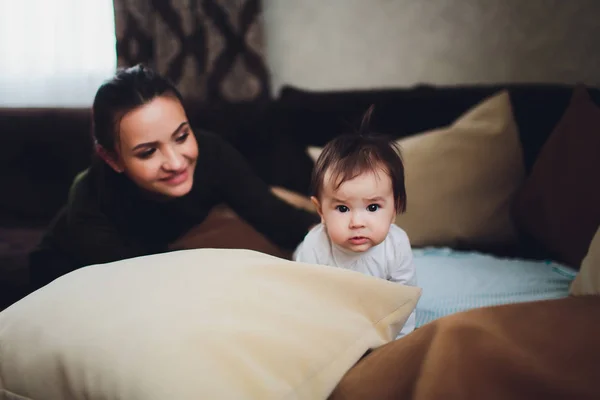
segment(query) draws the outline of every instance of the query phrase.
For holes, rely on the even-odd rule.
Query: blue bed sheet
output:
[[[422,295],[417,305],[416,326],[418,327],[443,316],[470,309],[487,306],[568,297],[569,286],[578,271],[555,262],[495,257],[484,253],[457,251],[446,248],[425,248],[413,250],[419,286],[423,289]]]

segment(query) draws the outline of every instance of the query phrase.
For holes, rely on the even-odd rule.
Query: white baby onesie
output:
[[[383,242],[362,253],[353,252],[343,248],[331,242],[323,224],[320,224],[311,229],[294,253],[293,257],[294,261],[344,268],[405,285],[413,286],[417,285],[416,271],[413,264],[413,257],[409,239],[405,231],[393,223],[388,234]],[[398,337],[404,336],[414,330],[416,319],[416,310],[413,310]]]

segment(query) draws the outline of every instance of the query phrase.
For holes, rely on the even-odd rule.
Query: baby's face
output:
[[[365,173],[343,183],[337,190],[330,173],[326,172],[320,201],[314,200],[331,241],[344,248],[356,252],[363,252],[381,243],[388,234],[390,226],[394,221],[396,212],[391,179],[385,171],[378,169],[376,173]]]

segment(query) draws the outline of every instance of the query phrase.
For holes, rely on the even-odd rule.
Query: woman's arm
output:
[[[71,247],[74,257],[84,265],[88,265],[111,262],[135,257],[147,254],[149,253],[140,242],[123,234],[118,230],[113,222],[103,214],[94,210],[79,210],[68,221],[69,238],[71,241]]]
[[[82,265],[87,265],[110,262],[148,254],[148,249],[142,245],[140,238],[125,234],[122,229],[117,228],[115,217],[111,218],[100,208],[100,198],[106,193],[99,193],[99,186],[97,182],[92,180],[87,171],[75,178],[69,193],[68,204],[64,212],[64,222],[57,224],[55,235],[58,242]],[[127,221],[121,221],[123,226],[127,226]],[[115,203],[115,207],[120,207],[121,205]],[[103,192],[107,190],[103,185]]]
[[[47,284],[63,275],[85,266],[134,257],[143,254],[144,250],[139,246],[124,240],[106,220],[98,215],[83,213],[73,218],[73,213],[69,219],[70,207],[64,207],[53,220],[42,240],[30,255],[29,262],[31,290],[35,290]]]
[[[213,158],[215,165],[217,184],[226,203],[241,217],[279,246],[286,249],[292,249],[300,243],[311,227],[320,221],[318,215],[290,205],[273,194],[268,185],[257,176],[241,154],[224,140],[215,135],[210,135],[215,144],[215,153]]]

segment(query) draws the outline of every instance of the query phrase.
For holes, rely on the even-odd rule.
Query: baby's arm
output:
[[[328,240],[323,228],[319,223],[317,226],[313,227],[298,246],[293,254],[293,260],[298,262],[323,265],[329,264],[326,259],[325,253],[328,246]]]
[[[410,286],[417,286],[417,281],[416,270],[413,263],[413,255],[410,245],[400,251],[396,256],[393,263],[393,268],[391,268],[389,280],[395,282]]]
[[[413,263],[413,255],[409,240],[406,234],[402,231],[396,239],[395,254],[393,262],[391,264],[389,281],[396,282],[410,286],[417,286],[417,281],[416,270]],[[416,321],[416,308],[408,318],[398,337],[401,337],[411,332],[415,329]]]
[[[293,254],[293,260],[299,262],[304,263],[315,264],[319,264],[319,258],[317,252],[315,248],[307,244],[305,239],[297,248]]]

